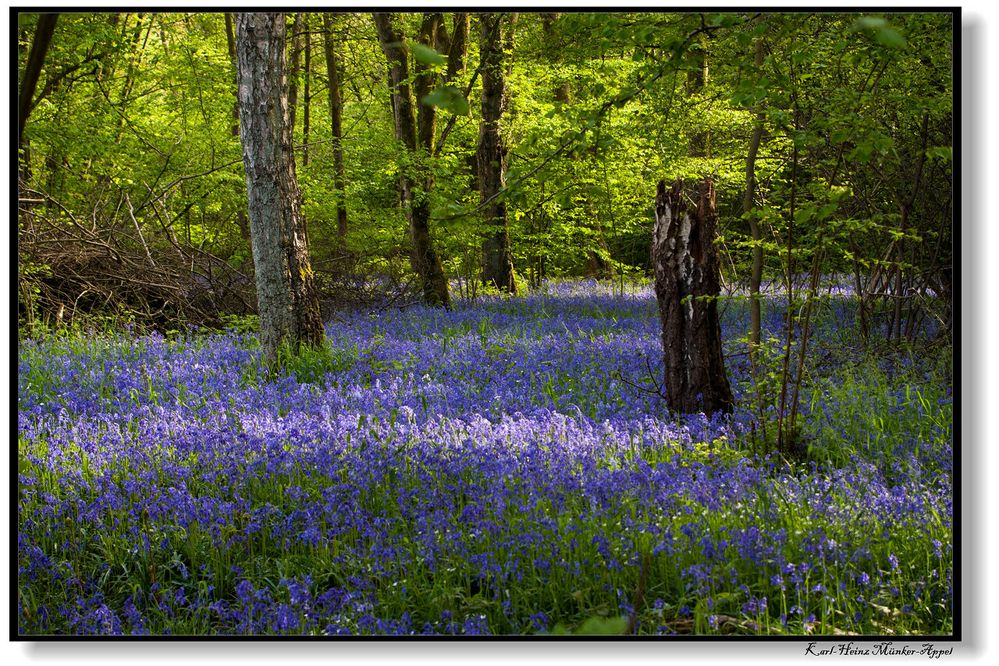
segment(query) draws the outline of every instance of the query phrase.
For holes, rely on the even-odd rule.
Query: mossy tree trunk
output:
[[[507,105],[508,94],[505,75],[502,32],[503,14],[490,13],[481,15],[480,51],[482,78],[481,116],[477,154],[479,189],[487,229],[483,249],[483,282],[496,286],[499,290],[512,294],[516,294],[516,283],[509,237],[506,204],[500,195],[506,184],[507,149],[502,136],[500,124]]]
[[[240,13],[235,16],[240,131],[247,185],[251,241],[254,260],[262,345],[266,358],[274,362],[282,345],[289,344],[296,350],[302,343],[316,347],[325,339],[318,296],[314,286],[301,207],[301,195],[296,179],[287,90],[286,65],[286,22],[284,13]]]
[[[400,180],[402,201],[408,217],[413,246],[412,262],[414,271],[420,280],[424,300],[428,305],[450,307],[449,291],[441,260],[437,253],[430,226],[429,183],[426,161],[431,156],[419,145],[417,117],[409,69],[409,52],[404,35],[391,14],[376,12],[373,16],[382,50],[388,60],[396,138],[405,146],[416,165],[402,169]],[[425,119],[419,124],[425,127],[432,124]]]

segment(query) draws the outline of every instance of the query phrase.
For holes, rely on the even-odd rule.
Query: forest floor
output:
[[[754,374],[741,341],[749,321],[744,300],[721,303],[727,367],[739,407],[731,417],[672,416],[654,391],[662,366],[655,298],[649,288],[631,287],[622,294],[588,283],[566,283],[520,298],[482,298],[446,312],[417,306],[375,314],[344,313],[327,325],[329,347],[289,359],[277,377],[266,371],[253,333],[155,335],[68,333],[21,341],[18,360],[18,632],[25,635],[74,634],[216,635],[221,634],[530,634],[577,633],[822,635],[947,634],[953,632],[953,418],[951,349],[937,343],[867,352],[857,342],[850,298],[832,295],[821,301],[803,382],[798,455],[791,460],[769,452],[765,436],[779,394],[783,309],[775,298],[764,305],[764,353]]]

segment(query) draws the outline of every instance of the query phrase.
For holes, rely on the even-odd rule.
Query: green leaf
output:
[[[926,150],[926,156],[931,159],[936,158],[944,161],[948,161],[952,160],[952,147],[948,146],[941,146],[939,147],[931,147]]]
[[[412,51],[415,58],[418,62],[428,65],[442,65],[446,64],[446,58],[434,49],[426,45],[415,42],[412,46]]]
[[[830,137],[830,141],[835,144],[841,143],[845,141],[849,138],[849,131],[845,129],[836,129],[831,132]]]
[[[708,14],[705,18],[705,24],[709,27],[731,27],[742,22],[742,20],[738,14]]]
[[[425,105],[438,107],[448,111],[456,115],[464,116],[469,114],[470,109],[469,104],[463,93],[457,87],[450,85],[445,85],[434,90],[429,94],[423,97],[421,101]]]
[[[848,158],[862,164],[867,164],[871,159],[875,147],[869,142],[865,142],[858,145],[848,154]]]
[[[883,27],[876,30],[874,34],[875,40],[882,45],[891,48],[902,48],[906,46],[906,40],[899,32],[889,27]]]
[[[863,32],[872,36],[877,43],[890,48],[902,48],[906,46],[906,41],[903,35],[889,25],[887,21],[881,17],[865,16],[856,20],[847,32],[851,33],[856,32]]]
[[[887,22],[883,17],[865,16],[857,19],[848,31],[853,32],[878,29],[887,26]]]

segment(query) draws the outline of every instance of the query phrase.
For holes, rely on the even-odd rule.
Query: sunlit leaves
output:
[[[887,20],[881,17],[867,16],[856,19],[848,32],[859,32],[867,35],[871,37],[879,44],[888,48],[897,49],[905,47],[907,43],[903,35],[890,25]]]
[[[426,65],[438,66],[445,65],[447,61],[446,57],[437,52],[435,49],[429,46],[417,42],[410,45],[414,58],[419,62]]]
[[[460,89],[452,85],[446,85],[438,88],[422,98],[421,101],[424,105],[439,107],[456,115],[463,116],[468,115],[470,110],[468,101]]]
[[[939,146],[935,147],[931,147],[926,150],[926,155],[928,158],[948,162],[952,160],[952,153],[953,151],[951,146]]]

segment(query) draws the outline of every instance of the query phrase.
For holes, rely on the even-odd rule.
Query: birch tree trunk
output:
[[[720,291],[718,254],[714,244],[718,217],[713,182],[707,177],[698,186],[695,207],[690,209],[684,199],[683,181],[679,178],[668,191],[665,181],[660,181],[657,189],[652,256],[656,276],[655,287],[660,317],[665,368],[664,383],[669,409],[682,413],[731,412],[733,399],[724,366],[717,301]]]
[[[287,93],[285,36],[286,32],[285,15],[278,13],[239,13],[235,18],[240,129],[247,185],[251,240],[255,269],[262,346],[266,358],[274,362],[283,343],[290,344],[296,351],[302,343],[316,347],[324,338],[318,296],[314,287],[301,208],[301,196],[296,179]]]
[[[512,294],[517,292],[509,239],[506,206],[499,194],[505,187],[507,152],[500,130],[500,123],[507,104],[507,100],[502,33],[502,14],[490,13],[481,15],[480,22],[481,28],[480,51],[482,78],[481,120],[477,153],[479,189],[487,227],[486,238],[483,245],[483,283],[493,283],[499,290]]]

